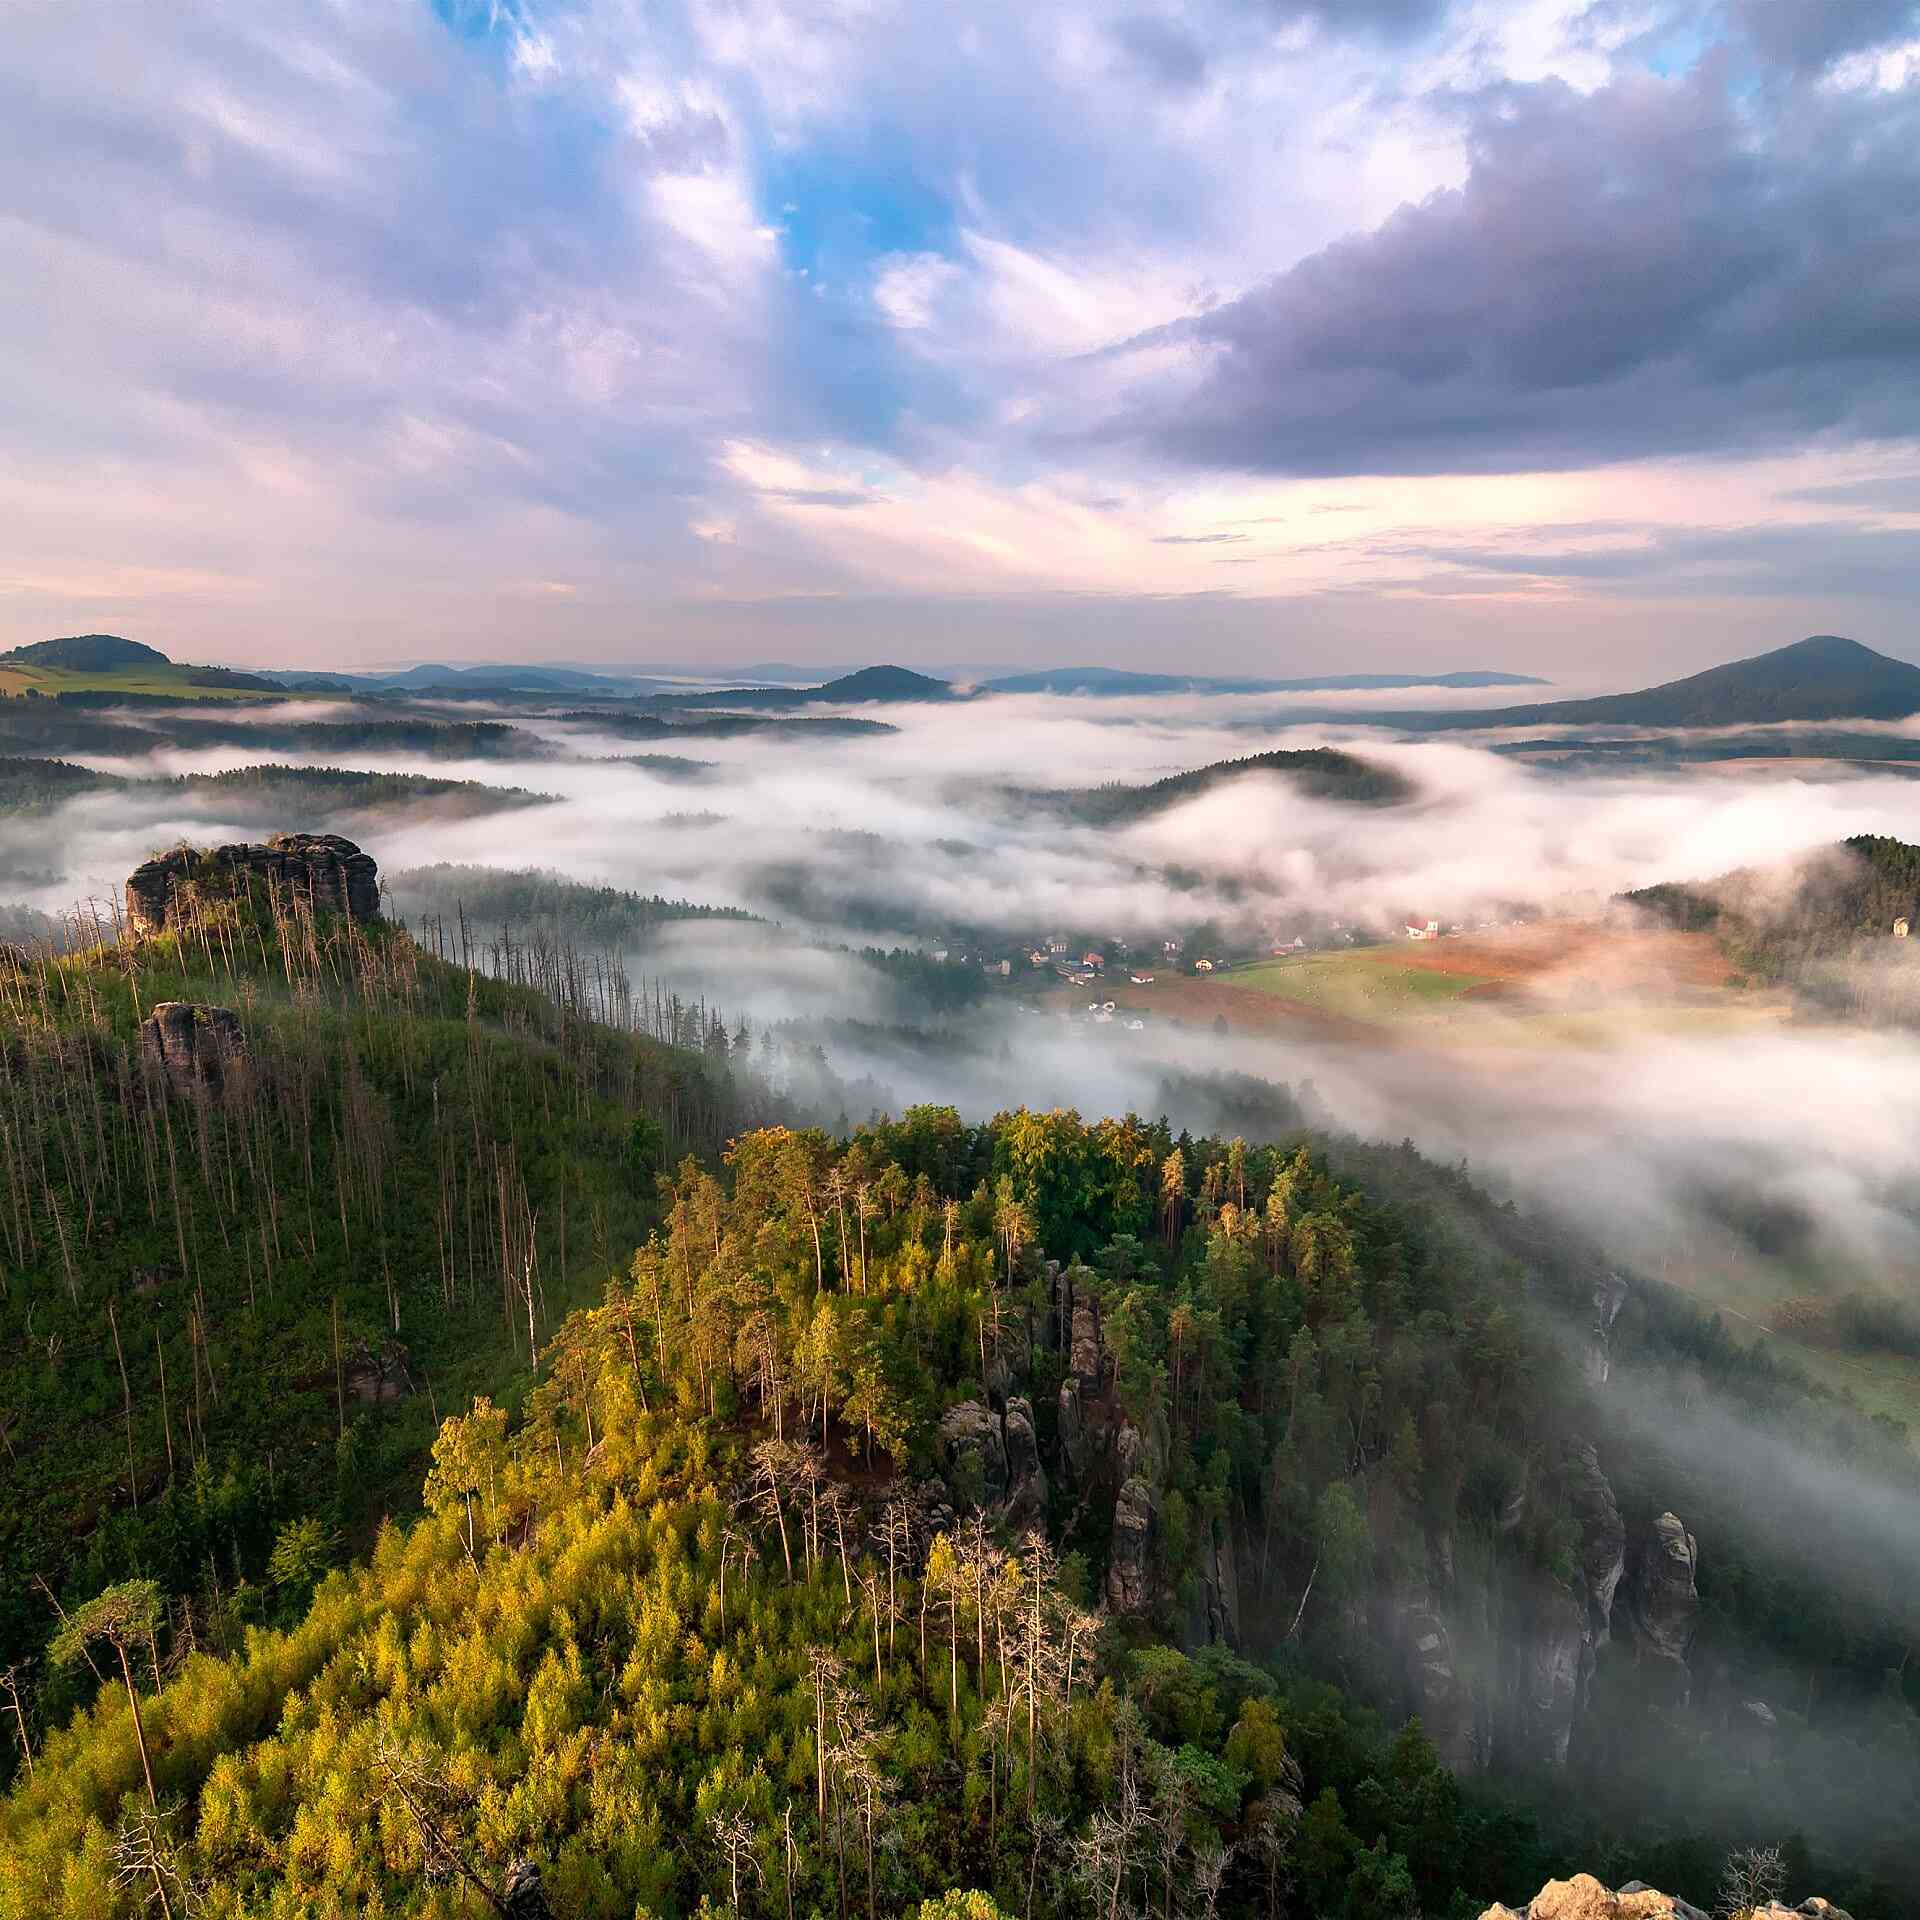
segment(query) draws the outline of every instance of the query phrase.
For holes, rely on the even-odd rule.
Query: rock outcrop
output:
[[[509,1870],[501,1894],[501,1907],[510,1920],[552,1920],[552,1909],[545,1895],[540,1868],[535,1864],[524,1859],[515,1862]]]
[[[1224,1521],[1214,1527],[1211,1537],[1200,1544],[1198,1574],[1198,1614],[1193,1637],[1202,1644],[1221,1644],[1237,1652],[1241,1644],[1240,1605],[1235,1552],[1230,1524]]]
[[[1566,1881],[1550,1881],[1525,1908],[1516,1910],[1500,1904],[1485,1909],[1480,1920],[1709,1920],[1706,1912],[1684,1900],[1631,1881],[1612,1892],[1589,1874],[1579,1874]],[[1775,1902],[1749,1910],[1742,1920],[1850,1920],[1850,1916],[1824,1899],[1812,1898],[1792,1908]]]
[[[1476,1740],[1476,1705],[1474,1691],[1463,1676],[1450,1622],[1435,1597],[1434,1584],[1422,1580],[1401,1588],[1395,1595],[1390,1629],[1401,1656],[1402,1674],[1410,1707],[1447,1765],[1459,1773],[1472,1769],[1480,1757]]]
[[[229,1008],[183,1002],[160,1002],[153,1007],[138,1032],[142,1058],[174,1094],[186,1097],[218,1098],[241,1070],[245,1053],[243,1033],[238,1018]]]
[[[1585,1589],[1588,1641],[1579,1699],[1584,1706],[1597,1652],[1609,1643],[1614,1604],[1625,1565],[1626,1530],[1611,1486],[1600,1467],[1596,1448],[1586,1444],[1572,1444],[1566,1450],[1562,1469],[1569,1507],[1580,1532],[1580,1569]]]
[[[1592,1656],[1587,1611],[1581,1596],[1568,1586],[1542,1577],[1531,1585],[1521,1617],[1511,1625],[1511,1659],[1508,1722],[1510,1759],[1526,1764],[1564,1765]]]
[[[405,1397],[413,1392],[407,1349],[388,1339],[377,1348],[363,1342],[357,1344],[343,1360],[342,1382],[345,1392],[359,1404],[370,1405],[389,1403]]]
[[[1041,1462],[1031,1403],[1022,1397],[1008,1399],[1002,1427],[1009,1490],[1005,1521],[1016,1532],[1045,1524],[1049,1492],[1048,1481]]]
[[[1050,1487],[1042,1464],[1031,1402],[1015,1396],[1007,1401],[1004,1416],[977,1399],[959,1403],[943,1415],[937,1440],[942,1476],[956,1510],[992,1510],[1016,1532],[1045,1522]]]
[[[942,1474],[957,1508],[998,1507],[1006,1500],[1009,1489],[1007,1453],[1000,1423],[990,1408],[975,1399],[948,1408],[939,1425],[938,1448]]]
[[[228,896],[243,892],[255,880],[317,910],[365,920],[379,913],[378,864],[352,842],[335,834],[276,834],[263,844],[233,844],[207,850],[181,846],[144,863],[127,879],[125,895],[128,924],[136,934],[153,934],[179,923],[183,909],[195,895]]]
[[[1153,1492],[1148,1482],[1137,1474],[1126,1480],[1115,1503],[1105,1597],[1114,1613],[1139,1617],[1150,1612],[1153,1598],[1152,1554],[1156,1515]]]
[[[1087,1299],[1076,1301],[1073,1312],[1069,1367],[1084,1394],[1098,1393],[1103,1383],[1104,1365],[1099,1311],[1096,1303]]]
[[[1646,1532],[1630,1540],[1623,1590],[1624,1608],[1640,1659],[1666,1670],[1669,1690],[1676,1705],[1685,1705],[1690,1697],[1691,1680],[1688,1659],[1699,1604],[1696,1583],[1698,1552],[1696,1541],[1676,1515],[1665,1511]]]
[[[1611,1366],[1610,1336],[1612,1327],[1628,1295],[1628,1286],[1618,1275],[1610,1274],[1595,1286],[1592,1296],[1595,1318],[1590,1330],[1583,1365],[1590,1384],[1596,1387],[1605,1386],[1610,1378]]]

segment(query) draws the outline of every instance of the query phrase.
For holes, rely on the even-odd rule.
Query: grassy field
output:
[[[135,695],[177,696],[184,699],[253,702],[276,698],[303,699],[312,697],[304,694],[267,693],[260,690],[197,685],[189,679],[190,669],[182,667],[106,672],[82,672],[32,665],[0,663],[0,692],[16,697],[32,690],[50,699],[64,692],[108,692]]]
[[[1491,984],[1491,976],[1470,972],[1443,971],[1408,964],[1402,948],[1376,948],[1329,954],[1307,954],[1260,962],[1216,976],[1221,985],[1273,995],[1330,1016],[1372,1022],[1392,1022],[1443,1017],[1471,990]]]

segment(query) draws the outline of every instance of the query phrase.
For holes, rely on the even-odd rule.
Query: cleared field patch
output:
[[[0,693],[16,697],[33,690],[49,700],[62,693],[88,693],[175,698],[192,702],[219,701],[235,703],[309,699],[316,696],[276,689],[272,691],[199,684],[190,678],[191,669],[177,667],[88,672],[24,664],[0,664]]]
[[[1260,962],[1219,976],[1220,986],[1269,994],[1325,1015],[1373,1023],[1389,1023],[1445,1017],[1471,992],[1495,984],[1495,975],[1409,964],[1405,950],[1376,948],[1333,954],[1311,954]]]

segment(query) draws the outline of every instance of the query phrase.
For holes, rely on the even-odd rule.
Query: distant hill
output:
[[[880,665],[861,669],[825,683],[810,691],[813,697],[840,700],[893,701],[943,700],[954,696],[954,690],[950,683],[918,672],[892,665]]]
[[[1496,726],[1586,724],[1660,727],[1718,727],[1791,721],[1894,720],[1920,712],[1920,668],[1888,657],[1850,639],[1825,634],[1638,692],[1534,705],[1442,713],[1379,715],[1378,719],[1427,731]]]
[[[477,696],[501,693],[596,692],[627,696],[652,690],[661,683],[646,677],[526,663],[512,663],[465,666],[431,663],[388,672],[356,673],[329,670],[321,675],[308,668],[274,671],[273,678],[288,690],[375,693],[450,693]]]
[[[1278,751],[1215,763],[1142,785],[1111,784],[1091,789],[1023,793],[1026,803],[1050,806],[1083,824],[1101,826],[1124,825],[1194,798],[1222,784],[1256,773],[1281,773],[1306,796],[1363,804],[1390,804],[1410,798],[1414,790],[1399,774],[1346,752],[1328,747],[1299,751]]]
[[[1741,968],[1759,980],[1790,987],[1810,1011],[1875,1025],[1920,1026],[1920,940],[1910,936],[1920,925],[1920,848],[1891,837],[1861,835],[1791,866],[1741,869],[1705,883],[1659,885],[1623,895],[1626,902],[1651,918],[1683,931],[1711,933]]]
[[[716,708],[758,711],[787,711],[819,703],[902,703],[951,700],[964,697],[950,682],[893,665],[874,665],[816,685],[767,687],[740,686],[655,695],[647,704],[660,709]]]
[[[992,677],[980,683],[985,692],[1114,695],[1152,695],[1184,692],[1219,695],[1294,692],[1533,686],[1550,684],[1539,677],[1486,670],[1472,670],[1431,674],[1357,674],[1299,678],[1241,678],[1148,673],[1094,666],[1058,668]]]
[[[171,666],[171,658],[153,647],[115,635],[98,633],[57,638],[23,645],[1,656],[0,660],[88,673]]]

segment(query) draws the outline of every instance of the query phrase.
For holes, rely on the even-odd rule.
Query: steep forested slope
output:
[[[138,1816],[147,1789],[124,1688],[42,1747],[0,1825],[0,1913],[132,1911],[114,1868],[135,1856],[215,1913],[459,1912],[533,1862],[555,1914],[795,1910],[891,1912],[955,1883],[991,1886],[1008,1912],[1292,1911],[1365,1920],[1456,1911],[1584,1860],[1694,1885],[1755,1821],[1813,1824],[1875,1767],[1879,1819],[1913,1795],[1908,1771],[1840,1714],[1779,1730],[1794,1764],[1775,1777],[1679,1701],[1656,1619],[1592,1706],[1605,1773],[1567,1763],[1581,1795],[1520,1809],[1507,1796],[1553,1771],[1558,1703],[1528,1681],[1555,1598],[1590,1597],[1573,1424],[1622,1440],[1530,1329],[1497,1212],[1407,1155],[1357,1154],[1345,1177],[1304,1151],[1173,1140],[1151,1125],[1016,1113],[983,1130],[929,1109],[835,1147],[781,1128],[740,1138],[722,1184],[689,1161],[663,1186],[664,1230],[547,1342],[522,1424],[484,1403],[441,1428],[420,1524],[384,1533],[368,1569],[326,1579],[297,1625],[242,1637],[245,1611],[133,1649],[160,1825]],[[1511,1750],[1505,1774],[1398,1724],[1408,1704],[1447,1708],[1429,1642],[1451,1632],[1459,1686]],[[1621,1357],[1690,1342],[1695,1366],[1751,1366],[1657,1302],[1615,1322]],[[1864,1848],[1811,1865],[1862,1914],[1899,1912]],[[290,1530],[275,1553],[282,1614],[327,1564],[327,1547]],[[1820,1649],[1825,1692],[1888,1640],[1869,1618]],[[1542,1301],[1593,1276],[1552,1253],[1531,1272]],[[1467,1607],[1485,1616],[1489,1672],[1469,1674]],[[1735,1587],[1716,1603],[1758,1633],[1766,1619]],[[1314,1675],[1317,1669],[1389,1709],[1384,1725]],[[1456,1561],[1449,1598],[1431,1566],[1439,1537]]]
[[[0,958],[0,1262],[0,1422],[9,1495],[0,1514],[0,1665],[39,1640],[49,1604],[39,1583],[97,1585],[138,1567],[182,1591],[259,1578],[276,1524],[321,1506],[351,1525],[397,1481],[408,1505],[438,1405],[500,1380],[650,1217],[652,1170],[665,1150],[713,1150],[752,1108],[719,1048],[689,1053],[594,1022],[621,984],[548,950],[535,989],[468,974],[377,923],[275,916],[239,904],[183,933],[59,959]],[[228,1008],[237,1016],[240,1054],[212,1089],[162,1053],[152,1009],[165,1002]]]

